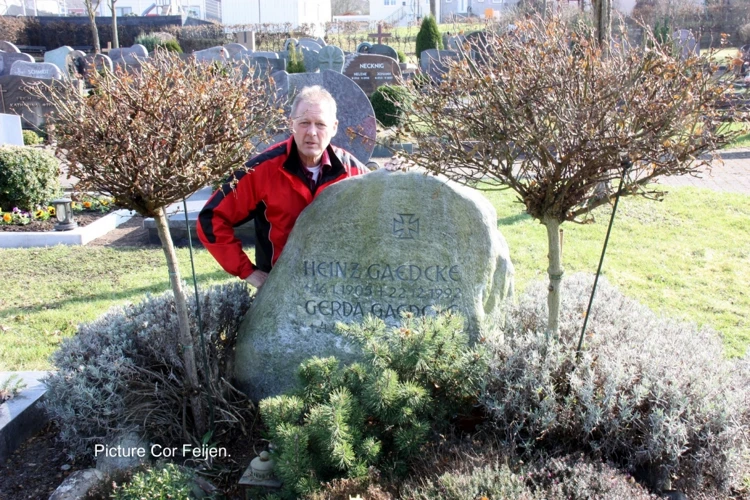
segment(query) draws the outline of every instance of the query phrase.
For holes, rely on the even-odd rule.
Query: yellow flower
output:
[[[51,206],[49,206],[48,205],[47,210],[50,216],[55,216],[55,208]]]
[[[35,213],[35,217],[38,218],[42,218],[44,216],[45,212],[42,210],[37,210]]]
[[[90,201],[86,201],[84,202],[83,203],[83,207],[87,209],[91,208],[92,204]]]
[[[100,204],[103,206],[107,206],[109,202],[106,200],[100,200]]]
[[[3,220],[7,223],[11,222],[12,221],[12,217],[11,214],[7,213],[6,212],[3,216]]]

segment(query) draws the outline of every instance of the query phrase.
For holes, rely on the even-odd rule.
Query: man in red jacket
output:
[[[231,181],[215,192],[199,214],[197,232],[202,243],[227,272],[247,281],[258,289],[262,286],[284,247],[295,222],[304,208],[329,185],[351,176],[363,174],[368,169],[351,154],[330,144],[337,131],[336,102],[328,91],[319,86],[310,86],[301,90],[292,104],[290,123],[292,134],[287,140],[272,146],[246,162],[243,170],[236,171]],[[256,237],[255,251],[256,263],[252,263],[242,249],[242,243],[235,237],[234,228],[254,218]]]

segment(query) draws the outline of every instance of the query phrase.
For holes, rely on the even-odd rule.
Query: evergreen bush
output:
[[[290,74],[295,73],[303,73],[306,71],[304,63],[304,58],[301,50],[297,50],[291,43],[288,50],[288,59],[286,71]]]
[[[125,485],[115,486],[111,498],[118,500],[168,499],[173,500],[191,500],[204,497],[201,495],[196,495],[193,490],[194,482],[194,473],[188,469],[181,468],[171,463],[160,468],[152,469],[136,473]]]
[[[135,43],[143,45],[148,51],[151,55],[157,48],[161,47],[171,52],[182,53],[182,49],[173,34],[162,32],[154,32],[152,33],[138,35],[135,40]]]
[[[32,130],[23,130],[22,133],[24,145],[31,146],[41,144],[44,142],[44,139],[38,134]]]
[[[401,86],[382,85],[375,90],[370,99],[376,118],[384,127],[390,127],[398,125],[403,121],[405,114],[405,110],[408,106],[408,99],[409,93]]]
[[[423,20],[419,31],[416,38],[416,52],[418,60],[420,59],[422,51],[429,49],[443,49],[442,39],[435,18],[431,16],[426,16]]]
[[[652,487],[663,488],[663,478],[673,477],[680,489],[703,487],[725,490],[732,486],[749,444],[745,430],[750,423],[750,361],[725,359],[721,338],[713,331],[662,319],[600,280],[589,321],[587,341],[579,362],[575,352],[592,284],[592,277],[579,275],[566,279],[558,340],[546,337],[546,284],[536,283],[510,313],[502,340],[488,340],[492,361],[484,401],[497,433],[529,456],[543,449],[570,452],[584,451],[611,461],[632,472],[639,471]]]
[[[400,63],[405,63],[407,62],[407,58],[405,53],[401,50],[398,50],[397,53],[398,59]]]
[[[1,146],[0,151],[0,210],[10,211],[15,207],[31,212],[38,205],[42,205],[56,198],[61,190],[59,180],[59,162],[52,154],[42,149],[19,146]]]
[[[434,318],[404,317],[400,328],[387,329],[383,321],[371,317],[357,325],[339,325],[339,331],[354,342],[362,351],[362,361],[341,369],[336,358],[313,358],[303,363],[298,372],[302,388],[292,394],[263,399],[260,403],[260,412],[276,448],[277,472],[291,496],[309,493],[319,488],[320,482],[340,477],[365,478],[371,466],[380,466],[391,472],[404,472],[410,459],[416,455],[428,440],[431,429],[444,429],[455,416],[469,412],[475,403],[487,368],[486,350],[480,346],[471,347],[460,317],[447,313]]]
[[[105,443],[113,436],[133,430],[142,431],[162,444],[179,446],[185,442],[185,436],[193,436],[199,443],[201,436],[194,434],[186,401],[193,389],[187,388],[178,338],[178,322],[172,292],[156,296],[149,296],[140,303],[113,308],[96,321],[80,325],[77,335],[65,340],[51,358],[55,369],[46,381],[48,390],[44,407],[60,429],[60,440],[75,454],[88,453],[93,443]],[[233,283],[206,289],[200,293],[200,306],[209,370],[210,387],[201,386],[203,397],[211,398],[217,417],[216,437],[243,428],[245,419],[249,419],[250,403],[225,381],[232,377],[228,367],[241,320],[252,302],[245,283]],[[187,296],[194,347],[200,349],[194,296]],[[204,364],[199,360],[198,367],[201,383],[205,380]]]

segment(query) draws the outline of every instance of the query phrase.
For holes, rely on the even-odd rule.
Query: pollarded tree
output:
[[[186,392],[191,408],[196,435],[200,437],[206,430],[204,401],[196,363],[194,336],[190,331],[187,306],[175,251],[168,227],[166,207],[229,173],[244,161],[254,149],[254,145],[281,126],[284,117],[268,82],[243,76],[240,67],[199,64],[167,51],[156,51],[154,57],[143,62],[140,70],[130,73],[120,71],[89,75],[96,90],[87,98],[70,87],[58,92],[52,87],[38,88],[56,108],[52,118],[58,151],[69,163],[69,174],[79,179],[77,190],[105,193],[113,196],[117,205],[154,218],[167,262],[180,328],[179,338],[182,347]]]
[[[559,229],[563,221],[587,222],[593,209],[614,199],[615,195],[641,195],[658,198],[664,194],[649,184],[661,176],[693,174],[709,162],[700,155],[719,149],[735,136],[723,126],[721,107],[728,84],[715,77],[716,66],[701,58],[676,59],[669,48],[652,42],[645,45],[648,49],[614,48],[603,58],[594,34],[584,30],[576,32],[556,18],[548,20],[534,19],[518,23],[516,31],[503,35],[489,35],[484,47],[473,47],[478,56],[453,63],[440,85],[411,85],[411,107],[402,131],[411,135],[418,146],[410,159],[420,166],[463,183],[515,191],[527,212],[546,227],[549,245],[549,331],[557,332],[562,274]],[[632,164],[621,190],[616,193],[624,164]]]

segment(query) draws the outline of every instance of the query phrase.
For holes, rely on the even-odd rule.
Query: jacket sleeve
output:
[[[204,246],[226,272],[242,279],[246,278],[254,271],[255,267],[243,250],[241,241],[235,236],[234,227],[242,224],[254,218],[256,208],[262,199],[260,175],[256,168],[246,171],[236,171],[233,178],[237,181],[233,189],[230,183],[225,184],[213,194],[199,214],[197,228],[198,237]]]

